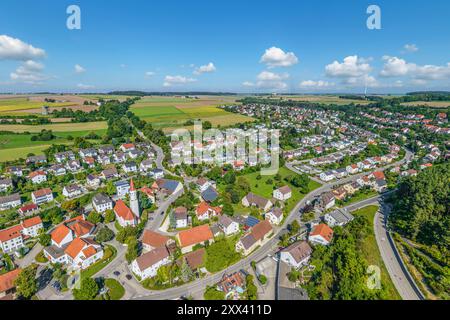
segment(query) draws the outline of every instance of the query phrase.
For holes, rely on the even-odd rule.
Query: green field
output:
[[[50,107],[62,107],[74,105],[74,103],[72,102],[51,103],[45,102],[45,103],[38,101],[31,101],[26,98],[14,98],[10,99],[0,99],[0,115],[8,112],[15,111],[34,109],[41,109],[44,104]]]
[[[270,199],[272,198],[274,187],[276,181],[274,179],[275,175],[271,176],[261,176],[261,180],[257,180],[258,175],[260,175],[260,171],[242,176],[249,182],[252,192],[265,198]],[[283,180],[288,176],[294,176],[298,174],[291,171],[285,167],[280,168],[278,173],[281,175],[282,181],[281,179],[282,184],[286,184],[291,188],[292,192],[292,197],[285,203],[286,207],[286,212],[290,212],[295,206],[305,195],[300,192],[298,188],[295,187],[291,184]],[[251,210],[251,208],[246,208],[239,204],[234,205],[235,211],[237,213],[249,213]],[[310,191],[314,190],[320,187],[320,184],[310,179],[308,187]],[[226,186],[222,184],[218,186],[219,190],[222,192],[224,192]],[[269,179],[273,180],[274,184],[268,184],[266,183]]]
[[[0,131],[23,132],[39,132],[44,129],[48,130],[52,130],[54,132],[68,132],[83,131],[87,133],[91,131],[107,129],[107,123],[102,121],[97,122],[77,123],[58,123],[42,125],[25,125],[21,124],[7,125],[0,125]]]
[[[237,114],[227,112],[217,107],[217,106],[235,103],[236,97],[220,96],[202,96],[198,99],[190,99],[178,97],[145,97],[138,101],[132,106],[131,110],[142,119],[150,123],[156,128],[160,128],[167,132],[180,127],[184,127],[184,124],[189,120],[199,120],[211,122],[213,126],[226,126],[244,122],[253,121],[252,118]],[[193,127],[187,127],[189,130]]]
[[[370,265],[374,265],[379,267],[381,271],[381,282],[383,287],[386,288],[386,292],[388,295],[387,299],[392,300],[402,300],[396,289],[388,273],[380,253],[376,240],[374,231],[374,227],[373,223],[375,214],[379,208],[378,206],[368,206],[358,210],[351,213],[355,216],[363,216],[367,218],[370,223],[369,225],[370,229],[369,235],[365,239],[360,249],[369,266]]]
[[[0,135],[0,162],[14,160],[18,158],[25,158],[29,153],[42,154],[44,150],[51,146],[53,144],[71,144],[72,142],[67,139],[68,136],[77,137],[81,137],[85,136],[92,131],[101,136],[105,134],[106,130],[104,129],[99,130],[83,131],[59,132],[54,132],[57,138],[50,141],[31,141],[32,134],[16,134]]]

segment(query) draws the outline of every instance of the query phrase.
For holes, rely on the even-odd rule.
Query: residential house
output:
[[[122,144],[120,148],[121,151],[125,153],[126,153],[132,150],[135,150],[135,145],[131,143],[125,143],[127,144]]]
[[[16,166],[12,166],[7,168],[7,172],[11,175],[14,175],[18,177],[22,177],[23,175],[23,168],[21,167]]]
[[[174,209],[173,214],[175,222],[175,228],[177,229],[186,228],[188,225],[188,218],[187,209],[184,207],[176,207],[178,208]]]
[[[96,157],[97,155],[97,151],[95,149],[91,148],[87,148],[85,149],[81,149],[79,150],[79,154],[81,158],[92,157]]]
[[[201,193],[201,197],[206,201],[210,203],[216,200],[219,196],[218,192],[216,190],[213,186],[209,186],[208,188]]]
[[[12,179],[10,178],[6,178],[4,179],[0,179],[0,192],[5,192],[9,189],[13,187]]]
[[[35,156],[31,156],[26,159],[26,163],[27,165],[32,164],[43,164],[47,162],[46,156],[44,155],[39,155]]]
[[[212,217],[220,215],[222,210],[220,207],[214,207],[210,206],[207,202],[203,201],[197,206],[196,211],[197,220],[202,221],[212,218]]]
[[[39,184],[44,182],[47,181],[47,176],[45,172],[41,170],[36,171],[32,172],[28,175],[28,177],[32,182],[34,184]]]
[[[53,194],[51,189],[49,188],[45,188],[32,192],[31,194],[33,203],[34,203],[37,205],[50,202],[54,200]]]
[[[309,240],[312,244],[317,245],[315,244],[327,245],[331,243],[333,236],[333,230],[327,225],[323,223],[322,224],[316,225],[310,233],[309,236]]]
[[[152,188],[153,188],[158,190],[167,196],[169,196],[178,192],[182,190],[183,186],[181,182],[175,180],[163,179],[158,179],[153,183]]]
[[[350,174],[355,174],[359,172],[359,168],[357,164],[351,164],[353,165],[349,165],[346,167],[346,171]]]
[[[292,196],[292,192],[290,187],[286,185],[287,186],[284,186],[274,190],[273,193],[273,197],[278,200],[283,201],[285,201],[291,198]]]
[[[62,163],[69,160],[75,160],[75,156],[73,152],[71,151],[65,151],[63,152],[59,152],[55,154],[55,159],[58,163]]]
[[[339,226],[344,226],[350,222],[354,220],[354,216],[349,213],[347,209],[338,209],[324,215],[324,220],[330,227]]]
[[[242,238],[236,243],[236,251],[245,254],[243,255],[247,255],[259,246],[263,244],[264,241],[268,239],[273,230],[271,225],[269,221],[263,220],[253,227],[252,227],[250,232]]]
[[[226,297],[230,297],[230,296],[243,294],[245,291],[245,275],[240,271],[228,275],[224,274],[224,275],[220,281],[217,285],[217,289],[224,292]]]
[[[100,180],[98,176],[92,174],[88,174],[90,175],[87,175],[86,180],[87,185],[92,188],[96,188],[100,186]]]
[[[320,177],[321,180],[326,182],[336,179],[336,177],[334,173],[332,172],[334,171],[328,171],[326,172],[322,172],[319,177]]]
[[[320,203],[320,206],[324,209],[322,210],[327,210],[335,206],[335,197],[333,193],[331,192],[326,192],[321,195],[319,203]]]
[[[275,207],[265,214],[265,219],[269,221],[271,224],[276,225],[280,225],[283,220],[284,217],[282,209],[278,208],[279,207]]]
[[[21,272],[23,270],[19,269],[14,269],[16,270],[10,271],[8,272],[0,275],[0,301],[3,300],[11,300],[15,299],[16,288],[15,281]]]
[[[242,205],[245,207],[255,206],[259,209],[264,210],[262,211],[267,212],[273,205],[273,203],[269,200],[257,195],[250,192],[249,194],[242,199]]]
[[[92,204],[94,208],[97,212],[102,213],[106,211],[107,210],[112,210],[113,208],[113,203],[111,199],[107,196],[105,194],[99,193],[93,197]]]
[[[158,247],[142,255],[136,259],[131,263],[131,268],[134,274],[136,274],[142,280],[156,276],[158,269],[162,266],[166,265],[170,263],[170,258],[169,253],[166,247]]]
[[[281,251],[280,256],[280,260],[285,263],[289,266],[298,269],[303,266],[308,264],[312,253],[312,249],[309,244],[305,241],[299,241],[301,242],[296,242],[292,244],[286,248]]]
[[[40,230],[43,229],[43,224],[41,218],[39,216],[24,220],[20,224],[1,230],[0,231],[0,248],[3,252],[8,253],[13,252],[23,247],[24,247],[24,240],[30,237],[34,237],[38,236]]]
[[[71,161],[67,162],[66,167],[70,172],[75,173],[81,170],[81,165],[79,161],[77,160],[69,160]]]
[[[153,161],[149,159],[148,159],[141,161],[139,168],[141,172],[147,172],[152,169],[153,163]]]
[[[123,169],[125,173],[133,173],[138,171],[138,168],[135,162],[128,162],[124,164],[123,163],[122,169]]]
[[[203,245],[207,242],[211,243],[214,241],[214,237],[209,225],[201,225],[188,230],[182,231],[177,234],[177,238],[181,248],[182,253],[186,253],[191,252],[195,245]]]
[[[61,176],[65,175],[67,171],[65,167],[61,164],[56,164],[52,166],[51,166],[48,171],[52,173],[53,175],[57,176]]]
[[[116,168],[114,167],[110,167],[112,168],[108,168],[102,171],[101,176],[104,180],[109,180],[114,179],[119,177],[119,175]]]
[[[74,198],[82,194],[83,192],[82,188],[79,185],[75,184],[71,184],[66,186],[63,188],[63,195],[67,198]]]
[[[23,216],[27,216],[32,215],[37,212],[39,208],[38,207],[36,204],[32,203],[30,204],[28,204],[20,208],[19,207],[18,213]]]
[[[164,176],[164,171],[160,169],[154,168],[156,169],[151,170],[149,173],[152,178],[157,179],[162,179]]]
[[[231,219],[227,216],[226,215],[222,215],[219,219],[218,224],[226,236],[228,236],[236,233],[239,232],[239,224]]]
[[[145,229],[143,233],[142,240],[142,245],[144,250],[146,251],[150,251],[157,248],[162,247],[168,247],[171,243],[175,242],[172,239],[166,236],[151,230]]]
[[[22,201],[19,193],[15,193],[15,194],[5,196],[1,196],[0,199],[0,211],[1,211],[17,207],[21,205]]]

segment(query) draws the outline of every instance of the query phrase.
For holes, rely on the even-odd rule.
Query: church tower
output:
[[[131,179],[130,186],[130,208],[134,215],[139,219],[140,217],[140,211],[138,197],[136,189],[135,190],[133,179]]]

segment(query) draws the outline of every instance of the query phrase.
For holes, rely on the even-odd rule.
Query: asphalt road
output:
[[[386,227],[386,218],[391,209],[388,205],[382,203],[378,212],[376,213],[374,221],[374,227],[376,239],[380,252],[386,267],[396,288],[403,300],[420,300],[423,298],[418,293],[409,276],[405,271],[405,267],[401,258],[397,255],[394,247]]]

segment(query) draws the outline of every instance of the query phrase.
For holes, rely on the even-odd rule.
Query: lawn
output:
[[[117,250],[112,246],[108,245],[107,244],[104,250],[104,255],[102,259],[89,267],[81,271],[81,277],[84,278],[91,277],[93,276],[105,267],[115,258],[117,254]]]
[[[348,205],[362,201],[376,196],[378,195],[378,192],[377,192],[373,190],[369,190],[368,192],[359,192],[352,196],[351,197],[348,201],[344,201],[342,202],[343,206],[348,206]]]
[[[252,193],[259,195],[268,199],[272,198],[274,187],[277,181],[274,180],[275,175],[271,176],[261,176],[260,180],[256,179],[260,175],[260,171],[248,174],[242,176],[249,182],[251,189]],[[281,177],[281,182],[288,185],[292,191],[292,197],[285,203],[286,207],[286,212],[290,212],[295,206],[305,195],[300,192],[298,188],[295,187],[291,184],[285,181],[284,178],[288,176],[294,176],[298,174],[284,167],[279,169],[279,173]],[[241,203],[237,203],[234,207],[236,213],[247,213],[251,211],[251,208],[247,208],[243,207]],[[309,184],[308,186],[310,191],[314,190],[320,187],[321,185],[313,180],[309,180]],[[222,193],[225,189],[226,185],[219,185],[218,188]],[[268,184],[266,183],[270,178],[273,182],[273,184]]]
[[[402,300],[396,289],[388,273],[382,258],[376,241],[373,224],[375,215],[379,208],[378,206],[368,206],[358,210],[351,213],[355,216],[363,216],[367,218],[370,223],[369,225],[370,229],[369,235],[365,239],[360,249],[369,266],[370,265],[378,266],[381,270],[381,278],[382,286],[385,287],[387,295],[386,299],[393,300]]]
[[[0,149],[0,162],[9,161],[21,158],[26,158],[28,154],[32,153],[36,155],[41,154],[43,154],[43,150],[47,149],[50,145],[51,144],[47,145],[43,145],[27,147],[17,148],[4,149]]]
[[[82,131],[87,133],[94,130],[105,130],[107,127],[107,123],[103,121],[98,122],[76,123],[58,123],[43,125],[25,125],[21,124],[9,125],[0,125],[0,131],[23,132],[39,132],[44,129],[48,130],[52,130],[54,132],[67,132]]]
[[[110,298],[110,300],[119,300],[123,297],[125,293],[125,289],[118,281],[114,279],[108,278],[109,279],[105,279],[105,286],[109,288],[108,294]]]

